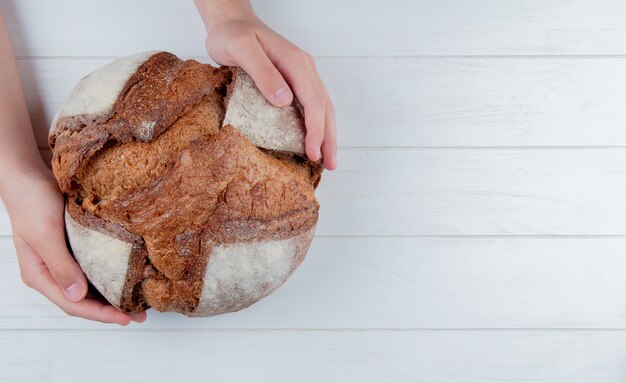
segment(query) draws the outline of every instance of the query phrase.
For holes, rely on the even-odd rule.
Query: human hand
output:
[[[332,101],[317,72],[314,60],[306,53],[265,25],[254,13],[248,1],[242,0],[194,0],[207,28],[206,49],[212,59],[221,65],[239,66],[249,74],[265,98],[274,105],[280,107],[290,105],[295,95],[304,108],[305,123],[307,131],[305,145],[307,156],[313,161],[323,160],[324,167],[330,170],[336,169],[336,136],[335,113]]]
[[[21,177],[17,177],[10,187],[3,191],[3,199],[11,217],[14,240],[22,279],[26,285],[38,291],[69,315],[106,323],[115,323],[125,326],[132,320],[136,322],[143,322],[146,318],[146,312],[130,316],[120,311],[111,305],[87,295],[87,281],[81,269],[68,251],[65,239],[64,210],[64,199],[50,171],[46,169]]]

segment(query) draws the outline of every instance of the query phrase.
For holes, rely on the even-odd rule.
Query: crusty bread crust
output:
[[[96,109],[71,107],[74,114],[60,113],[51,130],[50,141],[53,152],[53,170],[67,199],[67,226],[72,248],[81,267],[89,270],[87,276],[109,301],[127,312],[139,312],[151,307],[161,311],[175,311],[194,316],[215,315],[247,307],[278,288],[301,262],[312,239],[319,208],[314,192],[320,178],[321,166],[303,157],[303,119],[296,104],[283,110],[269,105],[245,73],[229,67],[217,68],[191,60],[183,61],[168,52],[151,54],[129,74],[110,108],[99,107],[100,114],[90,113]],[[115,262],[103,263],[107,256],[94,247],[117,250]],[[73,97],[85,98],[80,90],[97,87],[92,78],[90,87],[78,85]],[[95,76],[104,82],[107,77],[105,70]]]
[[[85,116],[98,119],[110,117],[113,107],[119,96],[127,85],[128,80],[137,70],[146,61],[159,51],[150,51],[136,54],[118,59],[98,69],[81,80],[68,96],[54,118],[48,134],[52,137],[58,129],[64,129],[58,125],[59,118],[75,116]]]

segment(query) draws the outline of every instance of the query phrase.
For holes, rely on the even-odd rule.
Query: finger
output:
[[[102,296],[102,294],[90,285],[86,298],[102,303],[109,306],[109,302]],[[147,312],[141,312],[139,313],[129,314],[131,321],[139,323],[143,323],[147,318]]]
[[[147,313],[145,312],[140,312],[142,313],[132,314],[130,316],[131,320],[138,323],[143,323],[147,318]]]
[[[33,240],[29,242],[33,249],[41,258],[52,276],[56,282],[63,290],[64,294],[69,301],[76,302],[84,298],[87,292],[87,281],[81,269],[69,252],[65,241],[64,226],[62,222],[59,224],[54,224],[48,225],[46,234],[38,233]]]
[[[306,129],[305,147],[308,158],[314,161],[319,161],[322,157],[321,149],[320,148],[324,139],[324,119],[325,111],[323,105],[308,103],[304,100],[303,104]]]
[[[323,164],[326,169],[331,170],[336,169],[337,165],[336,155],[337,151],[336,146],[336,125],[334,108],[330,102],[326,110],[324,140],[322,146],[323,160]]]
[[[291,51],[301,53],[293,53],[277,60],[277,66],[292,88],[298,100],[302,105],[304,109],[305,124],[307,132],[305,141],[305,145],[307,156],[313,161],[317,161],[322,157],[321,148],[325,138],[326,110],[329,98],[316,70],[312,58],[305,53],[297,49]]]
[[[254,40],[240,47],[239,52],[233,52],[237,57],[237,61],[240,65],[251,77],[254,81],[257,87],[268,101],[278,107],[286,106],[291,104],[293,100],[293,94],[286,81],[278,70],[270,60],[258,41]]]
[[[71,302],[66,299],[64,293],[56,282],[39,256],[28,244],[22,240],[16,240],[16,249],[20,257],[18,257],[20,268],[25,279],[29,281],[28,285],[38,291],[48,299],[59,307],[66,313],[70,315],[104,323],[115,323],[125,326],[131,321],[130,316],[121,312],[111,305],[104,304],[94,299],[84,299],[79,302]]]

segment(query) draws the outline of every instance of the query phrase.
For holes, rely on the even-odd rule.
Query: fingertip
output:
[[[65,296],[69,301],[74,302],[78,302],[82,300],[86,297],[87,293],[87,285],[81,282],[75,282],[71,284],[63,290]]]
[[[131,318],[130,316],[131,315],[119,313],[122,314],[122,317],[117,318],[117,319],[115,322],[120,325],[125,327],[129,325],[131,322]]]
[[[336,157],[332,155],[325,155],[322,160],[322,163],[325,169],[330,170],[335,170],[337,166]]]
[[[323,166],[328,170],[335,170],[337,166],[336,145],[332,143],[325,142],[322,146],[323,154]]]
[[[321,158],[321,153],[320,149],[317,145],[311,144],[307,144],[306,147],[306,153],[308,158],[312,161],[316,162],[320,160]]]
[[[293,100],[293,94],[290,88],[286,85],[285,85],[273,93],[270,100],[273,105],[277,107],[284,107],[292,104]]]
[[[130,315],[131,321],[138,323],[144,323],[147,318],[147,313],[145,312],[140,312],[142,313],[132,314]]]
[[[315,105],[307,107],[306,104],[304,114],[306,129],[307,131],[305,139],[305,147],[308,158],[314,161],[319,161],[322,157],[322,153],[321,148],[324,141],[324,122],[323,117],[325,113]]]
[[[335,157],[330,159],[331,160],[324,160],[323,163],[324,167],[328,170],[335,170],[337,166]]]
[[[104,305],[98,302],[100,306],[100,311],[93,319],[101,321],[105,323],[113,323],[117,324],[121,326],[127,326],[131,321],[131,316],[128,314],[122,312],[118,309],[113,306],[109,305]]]

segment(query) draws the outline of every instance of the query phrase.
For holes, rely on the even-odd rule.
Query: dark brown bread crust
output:
[[[233,71],[229,68],[216,68],[190,60],[183,61],[168,53],[159,53],[147,60],[130,79],[115,104],[111,115],[106,117],[76,116],[60,118],[56,130],[49,140],[53,149],[53,169],[62,191],[67,194],[68,212],[80,224],[133,244],[120,307],[127,312],[140,312],[151,306],[161,311],[193,312],[200,296],[203,276],[212,246],[219,244],[285,239],[310,229],[316,224],[319,206],[313,194],[321,175],[321,166],[298,155],[257,148],[232,126],[221,127],[224,114],[224,99],[233,80]]]
[[[57,123],[57,128],[50,138],[50,145],[53,150],[52,166],[62,191],[67,192],[72,190],[71,181],[89,162],[92,156],[108,144],[113,145],[138,141],[148,142],[157,137],[178,119],[189,111],[205,97],[216,92],[226,93],[226,87],[232,79],[232,70],[211,67],[193,60],[182,61],[170,53],[163,52],[154,55],[138,68],[137,72],[130,78],[113,108],[111,115],[106,117],[81,116],[63,117]]]

